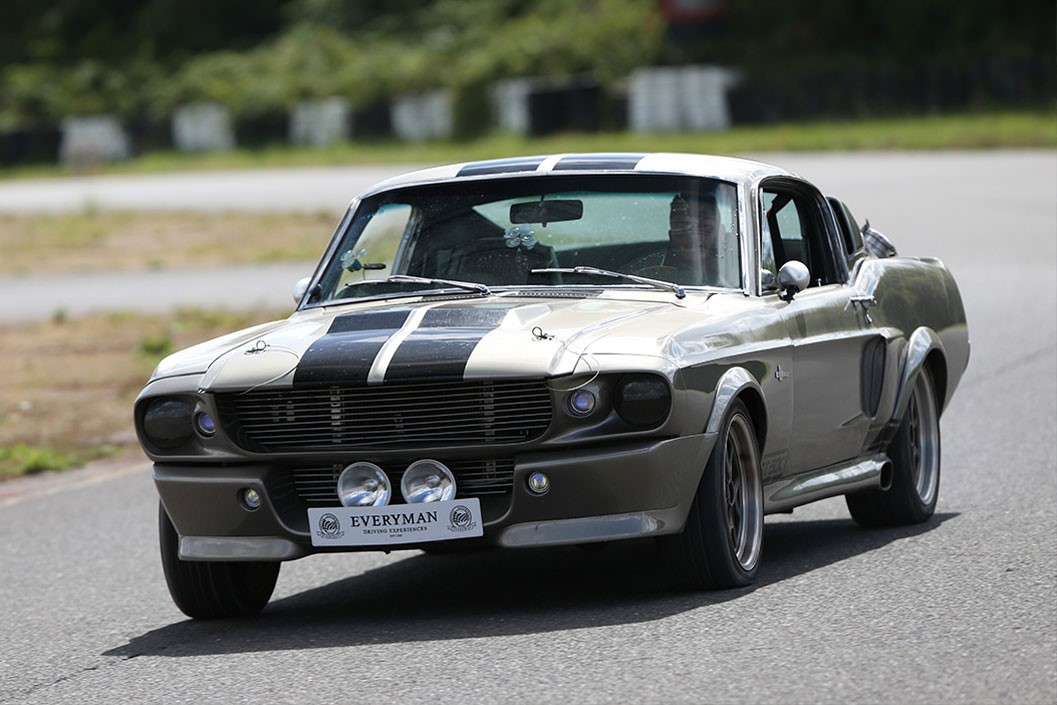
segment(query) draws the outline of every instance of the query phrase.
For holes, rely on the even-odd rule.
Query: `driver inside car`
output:
[[[689,198],[678,193],[671,202],[669,216],[668,246],[666,250],[649,254],[631,263],[628,272],[689,285],[738,286],[740,277],[736,240],[722,224],[717,200],[712,193]]]

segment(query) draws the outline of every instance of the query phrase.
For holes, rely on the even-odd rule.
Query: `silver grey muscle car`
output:
[[[963,305],[953,277],[937,259],[901,256],[883,234],[858,224],[845,204],[783,169],[746,160],[677,154],[573,154],[475,162],[420,171],[382,183],[353,201],[314,274],[296,287],[297,309],[289,318],[235,333],[174,354],[161,362],[135,403],[136,426],[160,495],[160,540],[164,571],[174,602],[192,618],[256,614],[270,598],[282,562],[321,552],[408,549],[432,551],[593,543],[652,536],[677,585],[691,589],[728,588],[750,584],[758,573],[766,514],[842,494],[854,520],[868,526],[924,522],[935,512],[940,476],[940,417],[968,364],[969,342]]]

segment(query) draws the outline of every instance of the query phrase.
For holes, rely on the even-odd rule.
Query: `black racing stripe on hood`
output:
[[[439,380],[461,380],[470,355],[483,338],[500,325],[512,306],[499,307],[463,308],[439,308],[428,311],[419,327],[404,340],[396,350],[385,374],[385,382],[424,379]]]
[[[634,170],[639,162],[647,155],[643,154],[631,154],[622,153],[618,154],[597,154],[573,155],[561,158],[554,167],[553,171],[574,170]]]
[[[386,341],[403,326],[411,312],[407,309],[339,316],[333,320],[327,334],[312,343],[301,359],[295,371],[293,382],[294,387],[311,387],[335,384],[365,384],[371,367],[378,353]]]
[[[545,160],[544,156],[523,158],[501,159],[471,163],[462,167],[457,176],[461,177],[470,176],[535,171]]]

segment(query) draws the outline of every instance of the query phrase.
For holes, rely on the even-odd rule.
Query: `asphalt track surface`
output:
[[[706,594],[681,594],[668,591],[647,542],[616,545],[593,553],[567,547],[442,557],[411,553],[316,556],[285,565],[273,601],[257,619],[207,623],[187,621],[169,601],[156,553],[156,498],[144,465],[90,468],[58,478],[36,478],[0,486],[0,703],[226,702],[522,703],[1054,703],[1057,694],[1057,153],[782,155],[771,157],[847,200],[858,217],[890,235],[902,252],[942,257],[959,280],[968,311],[973,348],[969,370],[943,420],[943,471],[937,515],[922,527],[862,530],[849,520],[842,499],[826,500],[767,521],[762,570],[754,588]]]

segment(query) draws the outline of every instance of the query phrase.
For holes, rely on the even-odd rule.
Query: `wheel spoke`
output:
[[[907,413],[910,469],[914,483],[920,490],[921,462],[921,436],[919,406],[919,396],[916,392],[911,398]]]
[[[736,553],[741,553],[743,546],[744,537],[743,524],[743,515],[744,511],[742,495],[743,470],[737,439],[731,438],[728,442],[727,465],[726,474],[727,482],[725,490],[727,509],[727,521],[731,544]]]

